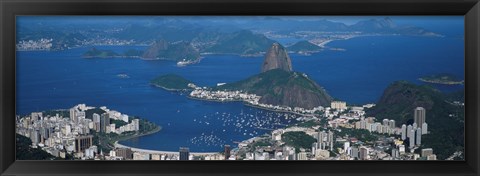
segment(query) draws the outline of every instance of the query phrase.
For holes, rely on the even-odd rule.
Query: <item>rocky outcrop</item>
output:
[[[147,59],[159,59],[163,60],[184,61],[196,61],[200,58],[200,54],[199,53],[190,43],[182,41],[177,42],[173,43],[168,43],[168,42],[164,40],[160,40],[158,41],[157,41],[151,46],[146,50],[142,56],[142,58]]]
[[[250,77],[244,80],[216,87],[217,90],[240,90],[261,96],[259,103],[283,106],[294,107],[300,107],[310,109],[320,106],[329,106],[333,98],[319,85],[302,73],[290,71],[290,72],[280,69],[274,69]]]
[[[163,51],[164,51],[168,49],[168,43],[164,40],[158,40],[152,45],[143,53],[142,57],[146,59],[156,59],[162,50]]]
[[[267,51],[261,70],[262,73],[273,69],[281,69],[289,72],[292,71],[292,67],[291,60],[287,53],[286,49],[281,45],[278,43],[273,43],[269,50]]]

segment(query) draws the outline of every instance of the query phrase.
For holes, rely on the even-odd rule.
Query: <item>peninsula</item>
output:
[[[149,82],[153,85],[157,87],[159,87],[169,91],[179,91],[192,90],[192,89],[191,85],[189,88],[189,84],[193,83],[192,82],[178,75],[172,74],[168,74],[164,75],[157,77]]]
[[[419,78],[419,80],[425,82],[429,83],[438,84],[453,85],[464,84],[464,80],[459,79],[455,76],[451,74],[443,73],[439,74],[427,76],[426,76]]]
[[[273,43],[266,53],[264,61],[259,73],[243,80],[231,83],[219,84],[213,87],[199,87],[187,80],[177,75],[172,74],[160,76],[151,81],[153,85],[170,91],[187,90],[192,90],[188,97],[203,100],[226,102],[231,101],[242,101],[249,105],[270,110],[300,113],[312,113],[321,107],[325,107],[329,106],[333,99],[322,87],[312,80],[304,73],[293,71],[291,61],[285,48],[278,43]]]

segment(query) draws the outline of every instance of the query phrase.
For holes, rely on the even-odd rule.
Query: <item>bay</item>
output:
[[[59,51],[48,52],[44,51],[17,52],[17,95],[16,110],[17,114],[27,114],[31,112],[53,109],[66,109],[80,103],[85,103],[90,106],[104,106],[128,114],[148,119],[162,126],[162,130],[155,134],[120,142],[133,147],[169,151],[177,151],[179,147],[189,147],[192,152],[204,152],[221,151],[224,143],[236,146],[235,142],[266,133],[271,129],[280,127],[294,121],[285,119],[285,115],[248,107],[239,102],[223,103],[193,100],[180,93],[169,92],[149,85],[149,81],[159,75],[170,73],[178,74],[202,86],[212,86],[222,82],[234,82],[259,73],[264,57],[242,57],[231,55],[207,55],[200,63],[183,67],[177,67],[175,62],[158,60],[150,61],[131,58],[99,58],[89,59],[81,58],[81,54],[91,48],[89,47]],[[427,75],[441,73],[451,73],[463,79],[464,75],[463,39],[454,38],[395,36],[377,36],[373,37],[360,37],[347,40],[333,41],[327,45],[336,48],[343,48],[347,51],[324,51],[308,56],[291,54],[293,70],[305,73],[322,86],[334,97],[350,104],[375,103],[388,85],[397,80],[407,80],[421,85],[417,78]],[[142,49],[146,47],[132,46],[100,46],[96,48],[113,50],[120,53],[129,49]],[[449,92],[463,89],[463,85],[445,86],[431,85],[445,92]],[[129,78],[121,78],[117,74],[127,74]]]

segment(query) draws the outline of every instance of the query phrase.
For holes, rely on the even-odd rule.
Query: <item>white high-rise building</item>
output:
[[[412,128],[412,130],[410,130],[410,135],[408,136],[409,138],[410,148],[413,148],[415,144],[415,132]]]
[[[93,115],[93,122],[97,122],[100,123],[100,115],[95,113]]]
[[[333,144],[333,132],[331,132],[329,131],[328,133],[324,131],[319,131],[317,134],[317,149],[320,149],[325,150],[327,146],[330,146],[330,148],[333,148],[333,145],[330,144]]]
[[[383,119],[383,121],[382,121],[384,126],[388,126],[389,122],[389,119]]]
[[[410,134],[413,129],[412,125],[408,125],[407,128],[407,137],[410,137],[412,135]]]
[[[132,123],[135,131],[139,131],[139,119],[136,119],[132,120]]]
[[[396,127],[395,120],[391,120],[390,119],[389,124],[390,129],[392,129],[392,130]]]
[[[71,126],[70,125],[66,125],[65,128],[65,135],[68,136],[70,135],[71,130]]]
[[[348,153],[348,150],[350,146],[350,142],[345,142],[344,145],[344,149],[345,153]]]
[[[419,145],[417,146],[421,145],[421,143],[422,129],[420,128],[419,127],[416,131],[416,145]]]
[[[401,128],[401,139],[404,140],[405,140],[407,135],[407,130],[406,132],[407,129],[405,124],[403,124]]]
[[[70,118],[74,123],[78,123],[78,120],[76,114],[76,108],[74,107],[70,109]]]
[[[305,152],[301,152],[297,154],[297,160],[307,160],[307,153]]]
[[[327,144],[330,148],[331,151],[333,151],[333,146],[334,140],[333,136],[334,136],[333,132],[329,131],[328,133],[328,137],[327,142],[329,144]]]
[[[342,101],[332,101],[331,104],[331,108],[334,109],[341,110],[345,110],[346,108],[346,102]]]
[[[422,126],[422,134],[427,134],[428,132],[428,124],[427,123],[423,123]]]

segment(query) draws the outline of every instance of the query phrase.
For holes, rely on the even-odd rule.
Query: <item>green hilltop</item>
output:
[[[458,93],[445,94],[427,85],[417,85],[404,81],[398,81],[391,84],[384,92],[380,99],[375,106],[367,111],[367,116],[373,116],[379,119],[392,119],[396,121],[398,127],[402,124],[409,124],[413,123],[414,111],[415,107],[422,107],[426,109],[426,120],[430,134],[422,136],[422,145],[433,148],[438,158],[442,160],[447,158],[456,151],[463,150],[464,142],[464,107],[457,104],[451,103],[457,99],[461,101],[462,96]]]
[[[275,42],[261,34],[254,34],[253,32],[247,30],[243,30],[224,36],[219,40],[217,44],[205,50],[205,52],[220,54],[227,54],[250,55],[257,55],[263,52]]]
[[[182,41],[180,42],[170,43],[164,40],[158,40],[152,45],[143,53],[142,58],[149,59],[159,59],[163,60],[182,61],[195,61],[199,59],[200,58],[200,54],[190,43]]]
[[[286,48],[290,51],[293,52],[317,52],[321,50],[322,48],[308,41],[300,41]]]
[[[114,52],[115,51],[107,50],[101,50],[94,47],[93,47],[83,54],[82,57],[87,58],[101,58],[116,57],[120,55]]]
[[[155,86],[168,90],[189,90],[192,88],[188,87],[189,82],[190,83],[192,83],[192,82],[178,75],[174,74],[165,74],[167,75],[162,75],[153,79],[150,83]]]
[[[309,109],[320,106],[329,106],[333,98],[321,87],[305,75],[299,72],[290,72],[280,69],[274,69],[250,77],[244,80],[215,87],[216,90],[240,90],[262,96],[259,102],[261,103],[285,106],[294,107],[300,107]]]

